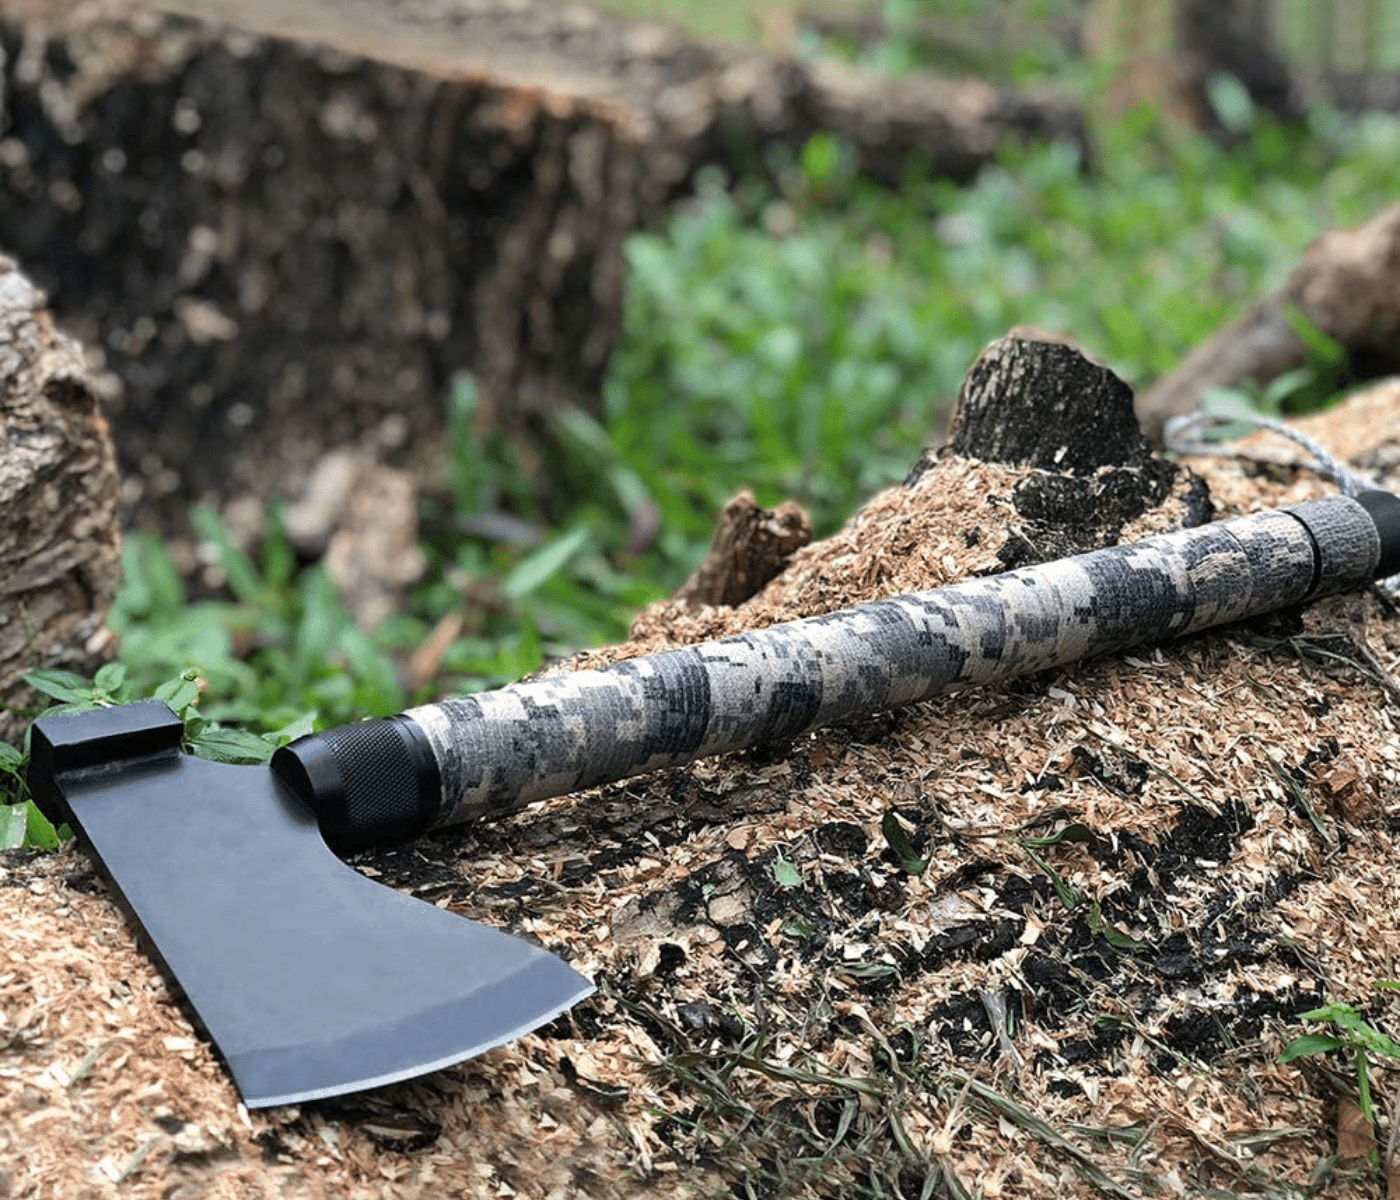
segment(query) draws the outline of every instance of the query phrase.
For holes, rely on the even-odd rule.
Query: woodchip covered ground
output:
[[[539,940],[596,980],[600,993],[535,1036],[422,1080],[332,1102],[248,1114],[78,852],[0,860],[0,1197],[605,1197],[707,1194],[1078,1196],[1383,1196],[1385,1187],[1357,1161],[1337,1160],[1337,1094],[1350,1086],[1340,1063],[1277,1062],[1304,1009],[1348,1000],[1394,1031],[1397,1009],[1373,984],[1400,975],[1400,746],[1389,670],[1400,660],[1400,624],[1381,600],[1365,595],[882,716],[780,745],[548,803],[500,822],[361,858],[360,867],[427,899]],[[644,648],[735,631],[990,570],[1015,524],[1014,469],[945,458],[909,487],[882,492],[837,536],[808,548],[757,598],[734,610],[651,610],[638,624]],[[1267,461],[1192,459],[1222,513],[1244,512],[1331,492],[1286,446],[1257,443]],[[1400,464],[1400,386],[1384,385],[1305,425],[1343,456],[1383,478]],[[907,873],[881,831],[893,814],[927,869]],[[1172,525],[1176,498],[1124,536]],[[1400,1073],[1379,1070],[1374,1083],[1384,1111]]]

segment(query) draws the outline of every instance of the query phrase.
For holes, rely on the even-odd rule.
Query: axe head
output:
[[[311,809],[266,767],[219,764],[182,753],[183,722],[158,700],[37,720],[32,732],[31,791],[42,808],[72,826],[208,1032],[250,1109],[331,1096],[417,1076],[499,1046],[547,1022],[592,992],[592,985],[553,955],[533,945],[375,883],[343,863],[326,847]]]

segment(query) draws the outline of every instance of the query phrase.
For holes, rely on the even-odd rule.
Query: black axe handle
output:
[[[305,737],[277,752],[272,767],[315,809],[328,842],[341,851],[520,808],[533,801],[777,739],[971,685],[988,684],[1273,611],[1330,593],[1354,590],[1400,570],[1400,498],[1370,491],[1357,499],[1339,496],[1193,528],[920,593],[899,596],[689,647],[515,685]]]

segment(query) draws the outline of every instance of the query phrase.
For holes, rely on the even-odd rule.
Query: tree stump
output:
[[[7,79],[6,136],[0,144],[0,220],[7,241],[48,289],[56,315],[97,352],[133,515],[174,530],[194,500],[246,514],[274,495],[297,496],[321,457],[339,450],[421,469],[433,460],[453,373],[470,369],[479,384],[481,423],[519,434],[557,403],[592,404],[620,320],[623,238],[642,221],[645,191],[636,143],[599,105],[503,87],[435,65],[327,47],[330,31],[291,25],[282,39],[179,17],[147,15],[48,32],[11,23],[0,29]]]
[[[1137,422],[1132,391],[1117,375],[1062,342],[1007,336],[988,345],[968,372],[959,395],[946,444],[940,453],[1035,469],[1012,489],[1011,501],[1024,523],[1000,552],[1000,564],[1007,569],[1116,544],[1126,526],[1174,496],[1179,500],[1179,523],[1189,527],[1210,519],[1207,489],[1194,474],[1152,454]],[[911,471],[907,483],[914,484],[936,459],[926,455]]]
[[[116,514],[118,483],[110,434],[77,344],[57,331],[44,306],[44,297],[8,259],[0,258],[0,406],[5,436],[0,445],[0,705],[0,739],[16,740],[28,718],[16,711],[37,699],[20,677],[35,667],[61,667],[88,673],[111,655],[112,639],[102,626],[118,579],[120,546]]]
[[[700,42],[672,28],[534,0],[310,0],[178,0],[74,5],[64,18],[29,0],[2,0],[0,32],[5,108],[0,154],[0,229],[49,294],[61,321],[97,351],[133,515],[174,530],[192,501],[210,502],[246,531],[269,496],[299,497],[327,453],[359,454],[422,473],[439,457],[447,394],[454,374],[469,371],[478,385],[477,422],[534,447],[553,407],[594,404],[621,318],[625,237],[650,222],[706,162],[752,163],[768,141],[797,145],[824,126],[854,139],[865,167],[889,179],[915,149],[945,173],[964,178],[990,159],[1004,135],[1083,134],[1076,108],[1062,101],[1005,94],[979,83],[887,80]]]
[[[787,501],[772,510],[759,508],[751,491],[744,490],[729,500],[721,511],[709,551],[697,570],[679,587],[673,599],[691,606],[713,605],[736,606],[758,593],[769,581],[782,572],[794,552],[812,541],[810,518],[795,502]]]

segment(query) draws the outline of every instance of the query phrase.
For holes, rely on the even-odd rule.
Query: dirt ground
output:
[[[89,1197],[738,1196],[1385,1196],[1385,1183],[1359,1158],[1347,1065],[1335,1057],[1280,1064],[1279,1050],[1308,1027],[1297,1015],[1324,1002],[1351,1001],[1379,1026],[1397,1032],[1395,1001],[1373,984],[1400,976],[1400,743],[1394,706],[1400,627],[1387,601],[1351,596],[1139,652],[916,706],[774,746],[540,805],[506,820],[359,857],[361,870],[467,916],[540,940],[598,983],[598,994],[539,1032],[459,1067],[357,1096],[249,1114],[78,852],[0,857],[0,1197],[28,1200]],[[754,626],[992,569],[1019,525],[1010,497],[1024,471],[947,457],[872,500],[839,535],[804,549],[760,595],[735,609],[652,609],[638,625],[646,647]],[[1259,441],[1256,458],[1193,458],[1220,515],[1245,512],[1331,492],[1289,446]],[[1341,455],[1393,484],[1400,459],[1400,385],[1390,383],[1302,424]],[[1384,1142],[1392,1130],[1400,1071],[1374,1072]],[[1136,537],[1181,518],[1177,494],[1123,533]]]

